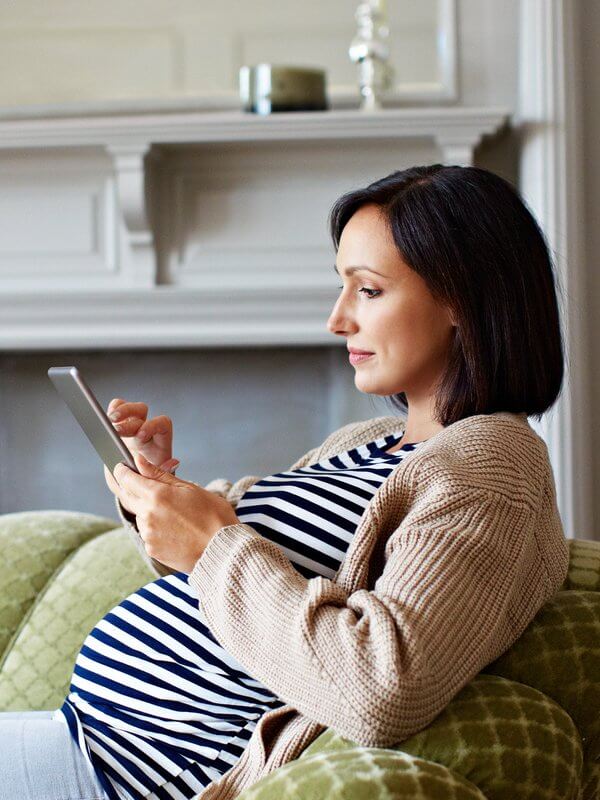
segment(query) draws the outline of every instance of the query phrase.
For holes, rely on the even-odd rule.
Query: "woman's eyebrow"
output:
[[[388,277],[368,267],[364,266],[351,266],[346,268],[345,272],[347,276],[358,271],[368,271],[378,275],[381,277],[385,278]],[[334,270],[338,275],[340,274],[336,264],[334,264]]]

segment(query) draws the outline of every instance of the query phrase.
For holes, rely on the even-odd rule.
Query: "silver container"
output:
[[[260,114],[269,114],[273,112],[326,110],[328,106],[325,83],[325,71],[317,68],[294,67],[263,63],[253,66],[241,66],[239,73],[239,89],[243,110]]]

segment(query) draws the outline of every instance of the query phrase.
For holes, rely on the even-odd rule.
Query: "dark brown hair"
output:
[[[382,209],[402,260],[424,279],[432,295],[454,313],[457,325],[446,368],[436,391],[435,419],[444,426],[471,415],[507,411],[540,418],[559,398],[564,374],[564,356],[557,293],[557,280],[546,240],[532,213],[511,183],[482,167],[434,165],[413,167],[395,172],[360,189],[350,191],[337,199],[329,214],[329,229],[337,252],[344,227],[355,212],[363,205],[374,203]],[[406,394],[390,395],[392,407],[407,411]]]

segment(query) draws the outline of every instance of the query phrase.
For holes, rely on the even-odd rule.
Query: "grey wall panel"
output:
[[[383,400],[362,394],[353,386],[353,373],[344,348],[292,348],[218,349],[203,351],[74,352],[0,355],[0,373],[2,377],[0,443],[2,454],[0,496],[0,513],[38,509],[63,509],[116,516],[113,497],[105,483],[102,464],[47,376],[48,366],[77,365],[105,409],[113,397],[147,402],[152,416],[167,414],[174,422],[174,455],[181,463],[176,474],[204,485],[216,476],[234,480],[245,474],[267,475],[285,469],[304,452],[321,442],[329,432],[353,419],[362,419],[390,413]]]

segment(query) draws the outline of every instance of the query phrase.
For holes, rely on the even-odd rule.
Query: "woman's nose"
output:
[[[346,315],[342,314],[341,305],[338,301],[333,309],[327,322],[327,327],[330,332],[335,334],[344,336],[348,334],[348,330],[350,326],[350,322]]]
[[[340,330],[338,329],[337,325],[333,324],[330,317],[327,323],[327,327],[330,332],[334,334],[340,334]]]

